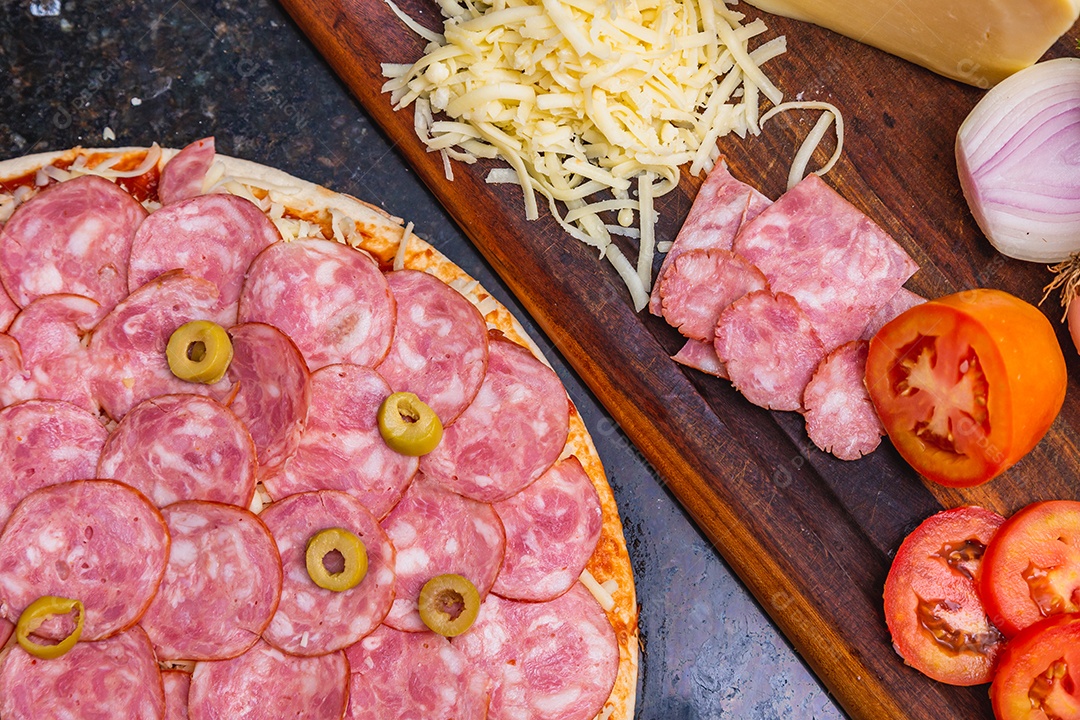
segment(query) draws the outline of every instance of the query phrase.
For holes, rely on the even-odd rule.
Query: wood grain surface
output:
[[[439,156],[427,153],[412,131],[412,109],[395,113],[381,87],[380,62],[414,62],[424,46],[380,0],[283,0],[283,4],[615,419],[850,715],[856,718],[991,719],[986,687],[956,688],[930,681],[904,665],[891,649],[880,598],[891,556],[907,532],[940,508],[973,502],[1006,514],[1038,499],[1080,498],[1078,357],[1062,329],[1071,379],[1063,413],[1035,451],[1000,478],[978,489],[950,490],[922,481],[887,443],[860,462],[841,462],[816,450],[807,438],[800,415],[773,413],[750,405],[726,382],[684,369],[669,359],[682,340],[658,318],[634,311],[617,275],[588,249],[567,238],[547,214],[532,223],[524,220],[520,189],[483,182],[490,163],[454,166],[455,182],[446,181]],[[844,155],[825,180],[896,238],[922,266],[907,287],[930,298],[976,286],[998,287],[1036,303],[1049,276],[1045,267],[1004,259],[981,237],[961,194],[952,153],[956,130],[983,93],[825,30],[740,6],[750,19],[763,16],[771,31],[765,36],[787,35],[789,50],[765,69],[789,98],[830,100],[842,110],[847,126]],[[733,173],[775,199],[783,190],[791,156],[816,117],[785,114],[770,122],[760,136],[720,140]],[[702,180],[685,175],[678,189],[658,201],[658,239],[673,239]],[[398,5],[429,28],[442,29],[435,2],[411,0]],[[1076,28],[1050,51],[1051,57],[1076,53]],[[1057,321],[1056,303],[1042,309]]]

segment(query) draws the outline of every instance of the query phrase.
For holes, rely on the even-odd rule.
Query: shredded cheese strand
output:
[[[804,109],[825,111],[800,146],[789,170],[787,185],[789,190],[804,177],[812,155],[823,140],[835,120],[837,142],[833,153],[825,165],[812,172],[820,176],[832,169],[841,156],[844,138],[844,127],[842,114],[837,107],[830,103],[821,101],[799,101],[779,104],[768,111],[761,117],[761,125],[773,117],[783,112]]]

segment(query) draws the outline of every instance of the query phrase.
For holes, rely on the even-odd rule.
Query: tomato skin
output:
[[[1004,638],[990,624],[977,592],[976,580],[980,559],[974,556],[963,562],[962,570],[954,555],[955,567],[946,561],[946,547],[972,549],[986,546],[1004,520],[1000,515],[979,507],[961,507],[938,513],[927,519],[907,536],[896,553],[885,584],[884,595],[885,618],[896,650],[908,664],[933,679],[953,685],[976,685],[992,680],[997,655],[1004,646]],[[948,636],[939,641],[926,624],[928,618],[941,630],[961,633],[963,649],[957,650]]]
[[[975,289],[940,298],[909,309],[883,327],[870,342],[866,374],[867,390],[897,452],[922,475],[943,485],[962,487],[980,484],[1008,469],[1035,446],[1049,428],[1063,404],[1067,382],[1065,360],[1051,323],[1037,308],[1001,290]],[[930,375],[936,387],[911,391],[910,379],[916,377],[910,366],[925,352],[931,353],[923,378]],[[948,416],[947,426],[930,422],[939,414]],[[924,431],[927,424],[939,431],[946,426],[948,433]],[[977,360],[974,371],[967,360],[972,353]],[[966,382],[975,389],[963,397]]]
[[[1061,603],[1058,613],[1080,611],[1080,501],[1059,500],[1034,503],[1023,508],[1006,521],[987,548],[980,576],[980,593],[990,616],[1005,636],[1012,637],[1052,612],[1036,603],[1033,592],[1042,592],[1044,605],[1054,602]],[[1046,578],[1025,579],[1025,573],[1030,575],[1032,568],[1048,572]]]
[[[1080,720],[1080,614],[1071,613],[1046,618],[1028,627],[1009,642],[999,659],[999,665],[990,690],[991,700],[996,720],[1044,720],[1051,715],[1059,720]],[[1066,674],[1057,679],[1052,687],[1039,686],[1041,676],[1054,666]],[[1047,704],[1043,707],[1033,707],[1034,697]]]

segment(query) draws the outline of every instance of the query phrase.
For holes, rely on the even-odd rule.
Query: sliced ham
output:
[[[870,320],[862,334],[861,339],[868,341],[875,335],[889,322],[907,310],[926,302],[926,299],[904,288],[900,289]]]
[[[809,437],[819,448],[843,460],[854,460],[873,451],[879,444],[885,430],[877,415],[864,383],[868,341],[859,340],[842,345],[831,353],[822,361],[804,392],[806,426]]]
[[[159,199],[163,205],[169,205],[202,194],[204,180],[215,158],[215,142],[213,137],[207,137],[191,143],[170,159],[161,172],[158,188]]]

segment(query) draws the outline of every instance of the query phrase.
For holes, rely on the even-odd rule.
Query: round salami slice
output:
[[[386,278],[396,301],[397,311],[393,343],[387,356],[377,368],[395,392],[412,392],[436,412],[444,427],[450,425],[475,397],[485,374],[488,356],[487,326],[478,309],[462,295],[444,282],[424,272],[403,270],[387,274]]]
[[[1,285],[0,287],[0,330],[6,331],[7,328],[19,312],[19,307],[10,297]]]
[[[51,186],[18,208],[0,232],[0,279],[10,296],[22,308],[39,296],[60,293],[71,293],[91,297],[109,310],[127,294],[127,268],[132,239],[147,213],[137,201],[112,182],[92,174]]]
[[[476,398],[454,424],[446,429],[440,445],[420,461],[422,471],[455,492],[485,502],[492,502],[508,498],[529,485],[558,459],[568,436],[569,402],[558,376],[524,348],[509,341],[491,338],[488,369]]]
[[[383,622],[392,627],[404,631],[419,632],[428,630],[418,612],[418,599],[423,585],[434,576],[449,573],[462,575],[471,581],[483,599],[491,589],[503,560],[505,540],[502,524],[491,505],[460,496],[419,475],[382,525],[397,551],[395,599],[391,611]]]
[[[349,363],[370,367],[377,365],[387,354],[392,340],[395,316],[395,303],[386,280],[375,261],[364,252],[336,242],[319,239],[303,239],[269,246],[251,263],[240,300],[239,322],[267,322],[279,328],[297,344],[312,371],[334,363]]]
[[[577,580],[596,547],[602,528],[601,506],[597,491],[576,457],[570,456],[556,464],[522,492],[494,506],[505,529],[507,541],[505,559],[491,591],[506,597],[521,600],[540,601],[552,599],[567,591]]]
[[[51,595],[81,599],[86,611],[81,640],[93,641],[109,637],[135,624],[149,606],[164,574],[169,553],[169,535],[162,516],[141,493],[116,481],[88,480],[53,485],[31,493],[18,504],[0,536],[0,614],[15,622],[24,609],[40,596]],[[36,632],[44,637],[66,637],[71,629],[45,623]]]
[[[349,667],[344,651],[315,657],[302,657],[286,654],[260,640],[248,652],[229,660],[200,662],[195,665],[188,697],[188,713],[191,720],[342,720],[348,703]]]
[[[67,481],[94,478],[98,460],[109,433],[94,415],[67,402],[31,400],[6,407],[0,413],[0,465],[4,470],[4,482],[0,483],[0,528],[5,523],[20,500],[35,490]]]
[[[804,399],[806,426],[809,437],[817,446],[843,460],[854,460],[873,451],[879,444],[885,430],[877,415],[864,383],[868,345],[867,341],[860,340],[844,344],[828,355],[821,363],[804,392]]]
[[[264,482],[271,497],[278,499],[300,492],[327,489],[346,491],[356,497],[377,517],[383,517],[398,501],[414,475],[419,463],[418,459],[400,454],[386,446],[378,427],[377,412],[382,401],[392,392],[385,380],[375,371],[355,365],[335,365],[322,368],[311,375],[311,404],[307,424],[295,454],[287,462],[282,473],[265,477]]]
[[[393,601],[395,549],[374,516],[351,496],[337,491],[322,491],[294,495],[269,505],[260,516],[269,528],[279,548],[285,575],[279,607],[263,637],[277,648],[298,655],[318,655],[345,648],[371,632],[386,616]],[[364,544],[368,559],[368,570],[361,582],[352,588],[338,592],[318,587],[308,574],[306,563],[307,542],[318,532],[331,528],[342,528],[356,535]]]
[[[80,642],[59,658],[43,661],[13,645],[0,664],[0,716],[12,720],[55,718],[86,720],[114,720],[118,718],[162,718],[165,711],[165,699],[162,678],[149,640],[139,627],[100,642]]]
[[[250,435],[242,422],[229,410],[212,399],[201,396],[181,394],[154,397],[139,404],[128,413],[109,437],[102,452],[97,471],[97,477],[116,479],[140,490],[159,508],[183,500],[206,500],[248,507],[254,495],[256,479],[256,450]]]
[[[192,673],[179,670],[165,670],[161,672],[163,682],[165,699],[165,709],[164,720],[188,720],[188,696]]]
[[[712,342],[717,321],[722,310],[747,293],[768,288],[768,282],[760,270],[732,251],[719,249],[693,249],[680,255],[664,275],[659,290],[663,317],[685,337],[704,342]]]
[[[792,297],[784,293],[773,294],[765,290],[748,294],[722,311],[717,327],[714,345],[718,358],[726,364],[726,369],[733,384],[747,399],[759,406],[775,410],[802,410],[803,391],[826,352],[806,315]]]
[[[431,632],[415,633],[401,632],[384,625],[346,651],[351,671],[350,698],[346,720],[406,720],[413,718],[468,720],[485,720],[487,713],[491,681],[484,672],[468,662],[460,651],[444,637]]]
[[[129,289],[133,291],[168,270],[179,268],[191,276],[203,278],[215,284],[219,291],[218,306],[229,309],[231,326],[246,271],[256,255],[265,248],[281,239],[280,233],[259,207],[249,200],[232,195],[210,194],[185,199],[155,211],[141,224],[132,244],[128,280]]]
[[[162,205],[169,205],[202,194],[204,180],[215,158],[215,141],[213,137],[207,137],[196,141],[186,146],[167,163],[161,172],[158,187],[158,195]]]
[[[165,574],[155,597],[140,622],[150,637],[159,660],[214,660],[235,657],[252,646],[269,623],[277,608],[281,593],[283,572],[276,544],[265,524],[251,512],[234,506],[200,501],[174,503],[162,511],[171,537],[171,552]]]
[[[619,664],[619,647],[613,628],[593,596],[579,583],[557,599],[542,603],[516,602],[491,595],[483,604],[477,619],[469,631],[453,639],[452,644],[461,650],[470,663],[486,671],[494,680],[489,716],[493,720],[522,717],[532,720],[592,720],[602,708],[613,688]]]

